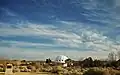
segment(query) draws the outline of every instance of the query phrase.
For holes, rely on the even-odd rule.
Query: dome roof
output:
[[[65,63],[65,60],[69,58],[63,55],[60,55],[56,57],[56,61],[60,63]]]

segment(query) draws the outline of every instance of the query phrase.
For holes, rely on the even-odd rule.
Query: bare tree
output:
[[[111,61],[115,61],[116,59],[116,54],[114,52],[110,52],[108,56],[108,60]]]
[[[117,52],[118,59],[120,59],[120,51]]]

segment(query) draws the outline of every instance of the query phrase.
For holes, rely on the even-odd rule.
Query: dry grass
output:
[[[35,73],[23,72],[19,72],[14,74],[15,75],[50,75],[46,73],[47,74],[41,73],[37,74]]]
[[[24,72],[17,72],[12,75],[54,75],[52,74],[46,73],[44,72],[36,73]],[[4,73],[0,73],[0,75],[4,75]]]

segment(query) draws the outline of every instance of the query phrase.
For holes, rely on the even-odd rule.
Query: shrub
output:
[[[68,70],[66,69],[64,69],[63,72],[64,75],[67,75],[68,74]]]
[[[50,66],[49,66],[45,68],[42,68],[40,69],[44,72],[52,72],[53,68]]]
[[[62,71],[64,69],[60,66],[57,66],[56,70],[57,68],[57,71]]]
[[[111,75],[109,71],[108,70],[104,70],[104,74],[102,75]]]
[[[54,66],[51,72],[53,73],[57,73],[57,71],[55,67]]]
[[[105,73],[103,71],[97,70],[96,71],[92,69],[91,69],[87,71],[82,75],[103,75]]]
[[[2,68],[1,67],[0,72],[5,72],[5,70],[6,69]]]
[[[59,74],[63,73],[64,70],[65,69],[60,66],[54,66],[51,71],[52,73],[56,73]]]
[[[114,75],[120,75],[120,72],[119,72]]]
[[[120,75],[120,71],[118,70],[112,70],[114,71],[114,75]]]
[[[109,70],[110,75],[120,75],[120,71],[116,70]]]

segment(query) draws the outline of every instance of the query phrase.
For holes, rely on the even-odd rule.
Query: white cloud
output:
[[[29,25],[27,26],[29,27],[22,27],[14,28],[10,27],[6,28],[7,27],[0,28],[0,32],[1,36],[18,36],[16,35],[21,36],[42,36],[57,37],[61,37],[74,39],[73,38],[79,39],[80,37],[74,33],[70,33],[65,31],[58,30],[53,28],[53,26],[47,26],[37,25],[31,24]]]
[[[1,41],[1,43],[8,43],[12,45],[10,48],[0,48],[6,51],[8,50],[12,51],[17,50],[15,51],[14,55],[15,54],[17,53],[16,51],[20,51],[18,53],[20,53],[27,58],[35,58],[36,56],[36,59],[41,57],[45,58],[49,57],[53,57],[57,55],[62,54],[67,55],[75,59],[77,59],[77,55],[78,57],[79,55],[83,57],[84,55],[85,57],[88,56],[99,57],[100,55],[100,58],[106,56],[108,52],[113,51],[119,50],[120,49],[119,44],[117,45],[116,46],[115,41],[111,40],[109,37],[105,36],[97,30],[93,28],[87,27],[86,28],[81,25],[80,24],[82,23],[79,23],[73,24],[73,26],[70,25],[68,24],[72,24],[71,22],[66,22],[64,21],[65,25],[69,25],[68,28],[69,26],[69,32],[67,28],[60,29],[57,27],[53,25],[44,25],[42,24],[38,25],[29,23],[25,26],[18,26],[15,28],[10,27],[12,26],[4,26],[0,28],[0,36],[8,37],[11,36],[30,36],[37,37],[35,36],[42,37],[47,37],[53,40],[54,42],[54,44],[49,44],[35,43],[27,42],[9,41]],[[74,50],[70,51],[65,49],[60,50],[62,51],[54,50],[59,52],[58,53],[54,53],[54,51],[51,51],[47,50],[44,52],[43,50],[39,52],[39,49],[38,51],[26,50],[22,48],[19,48],[19,46],[35,46],[39,47],[39,48],[43,46],[48,47],[57,47],[61,46],[62,47],[74,48],[81,49],[78,51]],[[89,51],[81,51],[81,50],[90,49]],[[80,25],[78,27],[78,24]],[[3,53],[8,53],[6,52],[5,52]],[[31,57],[28,57],[29,55]],[[92,51],[90,51],[91,50],[92,48]],[[28,56],[27,55],[28,53]],[[42,56],[39,56],[40,55]]]
[[[74,33],[65,31],[62,31],[53,26],[49,25],[38,25],[30,24],[26,27],[23,27],[21,26],[17,28],[8,27],[4,27],[0,28],[0,32],[1,36],[32,36],[36,37],[34,36],[43,37],[49,37],[54,40],[55,40],[56,44],[57,43],[55,39],[57,39],[58,41],[60,40],[57,38],[63,39],[68,39],[68,41],[72,40],[77,42],[77,39],[79,42],[80,36]],[[72,43],[71,41],[70,45]],[[68,44],[63,44],[66,45]]]
[[[115,0],[115,4],[116,6],[120,6],[120,0]]]
[[[58,21],[58,22],[68,25],[76,25],[77,23],[76,22],[72,22],[62,21]]]
[[[72,50],[74,51],[64,50],[59,51],[61,50],[51,50],[53,51],[45,50],[46,51],[42,50],[34,50],[28,49],[30,50],[19,48],[14,47],[10,48],[5,47],[1,47],[1,54],[4,54],[5,57],[11,58],[12,56],[12,59],[20,59],[35,60],[45,60],[47,58],[52,58],[50,59],[55,60],[56,56],[61,55],[65,55],[72,59],[77,60],[78,60],[82,57],[85,57],[83,58],[87,57],[91,56],[91,57],[100,59],[103,58],[101,59],[106,59],[107,58],[107,54],[109,53],[103,51],[99,52],[93,51],[78,51]],[[8,54],[9,52],[9,56]]]
[[[80,39],[66,39],[62,38],[64,39],[60,38],[55,39],[56,42],[61,45],[62,43],[64,46],[76,48],[80,48],[80,44],[83,43]]]
[[[108,37],[104,36],[95,30],[95,31],[91,29],[82,28],[78,27],[76,31],[74,29],[74,31],[78,33],[75,33],[67,31],[67,29],[62,31],[63,30],[59,30],[57,27],[50,25],[43,25],[27,24],[29,25],[25,27],[21,26],[17,28],[8,27],[4,27],[0,28],[0,32],[1,36],[11,36],[9,35],[13,36],[11,35],[18,36],[16,35],[23,36],[37,36],[41,37],[42,36],[47,37],[51,37],[54,41],[60,45],[61,44],[62,44],[69,47],[75,47],[79,48],[81,44],[81,43],[88,42],[93,42],[91,43],[86,43],[86,47],[89,46],[89,47],[93,46],[98,48],[98,45],[100,49],[101,45],[105,45],[102,47],[105,47],[106,45],[107,49],[105,49],[109,51],[109,49],[108,45],[112,45],[113,43],[114,42],[110,41]],[[69,22],[64,22],[65,24],[69,24]],[[75,28],[71,28],[71,30],[73,29]],[[74,25],[75,26],[78,24]],[[71,25],[71,22],[70,23]]]
[[[44,47],[60,47],[60,45],[54,44],[50,44],[36,43],[29,42],[17,41],[13,41],[9,40],[11,41],[2,40],[1,42],[0,40],[0,44],[6,44],[4,45],[8,44],[12,47],[32,47],[30,46],[35,47],[39,47],[37,48]]]
[[[101,2],[98,0],[88,0],[86,1],[82,0],[84,1],[76,0],[72,2],[75,2],[76,7],[79,7],[77,8],[82,7],[84,9],[85,9],[89,12],[83,12],[80,14],[84,15],[87,20],[95,22],[102,23],[107,25],[108,24],[110,26],[114,26],[112,27],[119,26],[118,24],[120,24],[119,19],[120,21],[120,15],[119,14],[120,10],[119,12],[120,8],[120,0],[113,0],[109,2],[106,0]]]
[[[29,23],[29,22],[25,24],[12,25],[4,23],[0,23],[0,36],[8,37],[11,36],[18,36],[37,37],[44,38],[46,37],[50,39],[54,42],[54,44],[50,44],[36,43],[28,42],[12,41],[14,40],[8,41],[4,40],[0,41],[0,44],[6,43],[11,45],[11,47],[0,47],[0,50],[1,48],[3,54],[7,55],[9,52],[10,54],[9,56],[17,55],[21,56],[25,56],[27,58],[36,58],[36,59],[49,57],[53,57],[61,54],[69,56],[76,59],[77,58],[79,58],[79,56],[86,57],[86,56],[101,57],[106,57],[108,52],[113,51],[120,50],[120,42],[119,36],[116,36],[116,40],[113,40],[111,39],[107,36],[103,35],[105,31],[108,32],[108,29],[110,29],[111,32],[113,28],[114,29],[114,26],[111,28],[111,26],[109,26],[110,28],[106,29],[105,27],[104,30],[98,31],[100,30],[94,29],[93,25],[92,27],[90,24],[88,28],[84,23],[65,21],[56,21],[61,24],[62,24],[60,29],[60,26],[49,25],[39,24],[38,25],[36,24]],[[92,0],[88,0],[88,2],[87,2],[83,0],[81,3],[79,0],[72,1],[72,3],[76,4],[77,8],[78,7],[82,4],[82,7],[87,10],[92,12],[88,13],[83,13],[83,14],[88,20],[96,22],[105,23],[110,24],[108,25],[115,25],[117,27],[119,27],[119,22],[120,18],[119,14],[116,13],[116,11],[109,11],[112,9],[112,10],[120,5],[119,3],[120,1],[118,0],[116,0],[114,8],[107,8],[108,7],[103,8],[99,8],[99,7],[105,5],[103,4],[98,4],[99,2]],[[75,48],[80,49],[80,51],[73,50],[71,51],[64,49],[60,51],[61,50],[49,51],[50,50],[43,51],[39,50],[35,51],[31,50],[27,50],[23,48],[20,48],[20,46],[35,46],[39,48],[42,47],[57,47],[61,46],[62,47]],[[2,8],[2,9],[5,13],[5,15],[14,16],[18,15],[8,9]],[[92,49],[94,51],[81,51],[81,50],[85,50],[86,48],[91,50]],[[101,12],[97,12],[93,10],[101,10]],[[48,18],[57,18],[54,16],[52,16]],[[107,12],[109,13],[102,13],[102,11]],[[119,44],[114,43],[117,41]],[[15,28],[11,27],[13,26],[17,27]],[[99,18],[101,19],[97,19],[97,17]],[[97,26],[100,27],[102,26]],[[18,54],[19,53],[21,54]]]
[[[1,8],[4,13],[9,16],[17,16],[16,13],[15,13],[10,10],[6,8]]]

